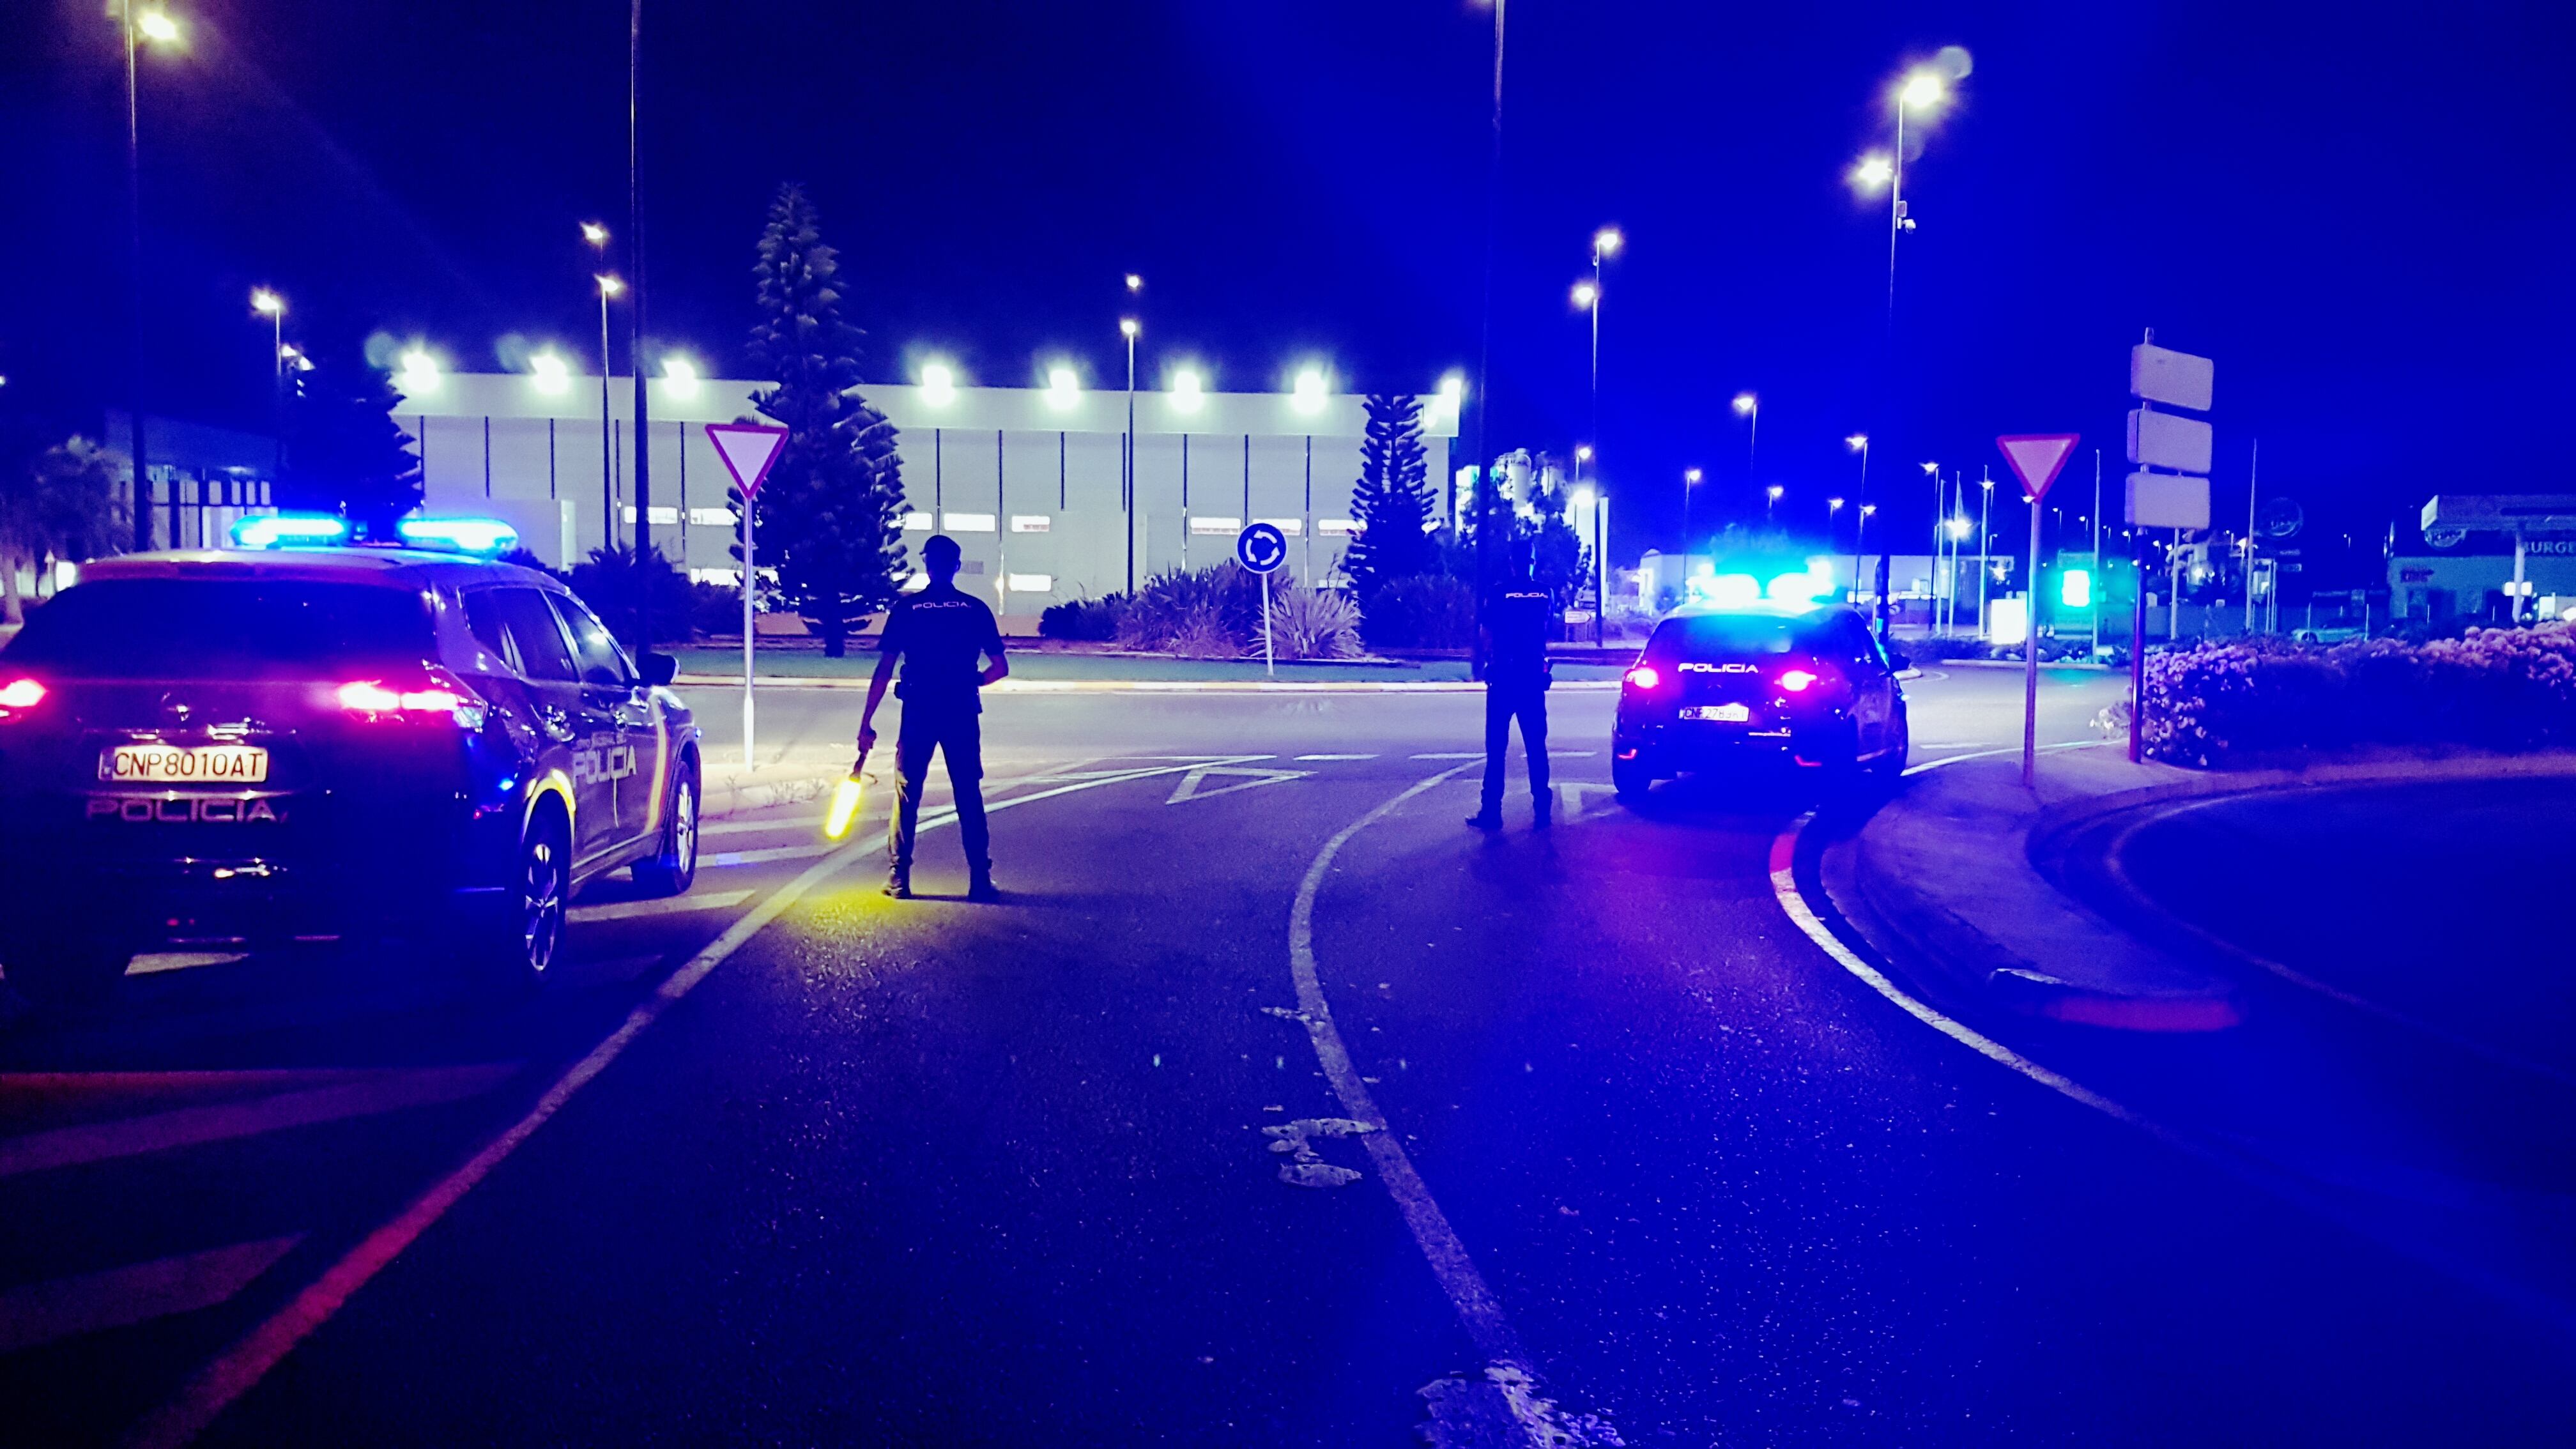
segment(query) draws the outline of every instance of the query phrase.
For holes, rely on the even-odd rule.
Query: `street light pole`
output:
[[[284,383],[286,354],[282,336],[282,320],[286,307],[283,297],[273,290],[265,287],[253,290],[251,301],[254,312],[268,317],[272,322],[272,347],[271,354],[273,370],[272,407],[274,435],[271,487],[275,486],[275,474],[282,474],[283,438],[285,427],[285,398]]]
[[[1988,561],[1993,483],[1989,469],[1981,479],[1982,496],[1979,528],[1980,548],[1978,577],[1980,581],[1976,626],[1980,636],[1987,635],[1987,620],[1989,565]],[[2035,624],[2037,601],[2037,581],[2035,576],[2026,582],[2026,597],[2029,601],[2033,628]]]
[[[1691,468],[1684,471],[1684,506],[1682,535],[1683,553],[1683,578],[1681,582],[1682,601],[1687,603],[1690,584],[1692,557],[1692,532],[1690,524],[1691,488],[1702,479],[1701,469]]]
[[[1122,444],[1122,506],[1125,517],[1126,547],[1126,588],[1131,599],[1135,590],[1134,451],[1135,436],[1136,344],[1141,328],[1137,318],[1124,318],[1120,325],[1125,344],[1127,367],[1126,414]],[[1131,294],[1141,286],[1141,279],[1131,273],[1127,280]],[[1189,520],[1184,516],[1182,523],[1185,536]]]
[[[1480,309],[1480,341],[1474,403],[1476,416],[1469,434],[1469,456],[1477,477],[1476,590],[1480,601],[1491,592],[1494,573],[1493,506],[1494,492],[1485,426],[1491,389],[1490,380],[1496,235],[1499,228],[1505,77],[1507,0],[1492,0],[1494,16],[1488,170],[1483,231],[1483,267]],[[1478,631],[1471,655],[1471,675],[1484,679],[1486,662],[1482,630]]]
[[[1856,523],[1852,601],[1856,607],[1861,596],[1863,557],[1863,535],[1871,507],[1866,501],[1866,485],[1870,440],[1866,434],[1855,434],[1846,438],[1846,445],[1858,453],[1860,458],[1860,482],[1853,501],[1856,511]],[[1885,602],[1881,600],[1882,615]]]
[[[1600,340],[1605,257],[1617,251],[1623,240],[1622,234],[1615,228],[1605,227],[1595,233],[1592,247],[1593,297],[1590,307],[1590,443],[1597,449],[1600,433]]]
[[[643,569],[651,544],[650,424],[645,336],[646,272],[640,189],[640,50],[643,0],[630,0],[629,67],[629,258],[636,294],[630,310],[630,364],[633,375],[633,409],[637,432],[634,471],[637,516],[634,537],[634,558],[638,571],[632,636],[639,660],[650,650],[651,634]]]

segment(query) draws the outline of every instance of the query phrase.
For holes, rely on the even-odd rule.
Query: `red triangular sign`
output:
[[[786,428],[741,424],[706,424],[706,431],[712,444],[745,498],[754,497],[781,452],[789,435]]]
[[[1998,437],[1997,442],[2028,496],[2035,501],[2043,497],[2076,447],[2080,434],[2054,435],[2007,435]]]

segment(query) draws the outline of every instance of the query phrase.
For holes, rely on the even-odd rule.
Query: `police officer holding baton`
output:
[[[1008,668],[995,615],[986,604],[954,586],[962,549],[951,537],[935,534],[923,543],[920,556],[931,583],[920,591],[899,597],[889,611],[857,738],[862,754],[876,742],[872,721],[900,661],[901,677],[894,690],[903,703],[897,739],[898,799],[889,824],[890,875],[884,893],[898,899],[911,898],[910,875],[921,797],[934,749],[945,756],[962,843],[971,874],[967,899],[986,903],[1000,898],[991,878],[987,822],[980,789],[980,688],[1007,677]]]

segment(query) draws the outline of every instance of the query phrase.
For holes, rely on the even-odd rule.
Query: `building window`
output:
[[[1269,524],[1277,528],[1286,536],[1297,537],[1303,535],[1303,519],[1294,517],[1257,519],[1256,522]]]
[[[1006,576],[1007,591],[1014,593],[1048,593],[1052,591],[1053,580],[1052,575],[1013,573]]]
[[[1317,520],[1317,531],[1319,535],[1332,536],[1350,536],[1359,534],[1365,531],[1365,525],[1355,520],[1326,518]]]
[[[738,587],[739,570],[728,568],[693,568],[688,571],[688,577],[693,584],[706,584],[727,587]]]
[[[953,533],[991,533],[996,531],[996,515],[987,513],[965,513],[950,511],[943,516],[946,531]]]
[[[676,507],[656,506],[650,509],[652,523],[656,525],[676,525],[679,521],[679,511]],[[632,505],[627,505],[622,508],[622,518],[625,523],[632,524],[636,521],[637,509]]]
[[[1235,535],[1241,531],[1241,519],[1229,517],[1192,516],[1189,520],[1189,532],[1194,535]]]
[[[901,527],[906,532],[930,532],[935,530],[935,519],[931,513],[920,511],[908,511],[901,516]]]
[[[1012,533],[1048,533],[1051,528],[1051,515],[1013,515],[1010,520]]]
[[[727,508],[690,508],[688,512],[689,523],[699,526],[735,527],[736,523],[733,513]]]

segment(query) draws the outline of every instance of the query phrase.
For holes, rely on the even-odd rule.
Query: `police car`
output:
[[[1613,783],[1621,800],[1641,800],[1655,780],[1690,771],[1769,763],[1816,770],[1841,783],[1901,773],[1911,746],[1906,702],[1890,660],[1860,615],[1845,606],[1760,603],[1685,609],[1662,621],[1623,680],[1613,736]]]
[[[295,939],[383,934],[438,938],[478,969],[524,983],[544,978],[562,951],[568,898],[591,880],[625,867],[649,893],[685,892],[697,869],[700,733],[670,685],[676,661],[659,654],[632,663],[594,613],[551,576],[487,558],[516,543],[507,526],[484,520],[406,520],[399,545],[353,544],[343,520],[282,516],[243,519],[231,549],[146,553],[92,562],[0,652],[0,864],[11,904],[0,916],[0,963],[10,984],[40,1001],[88,998],[111,988],[136,953],[183,943],[266,945]]]

